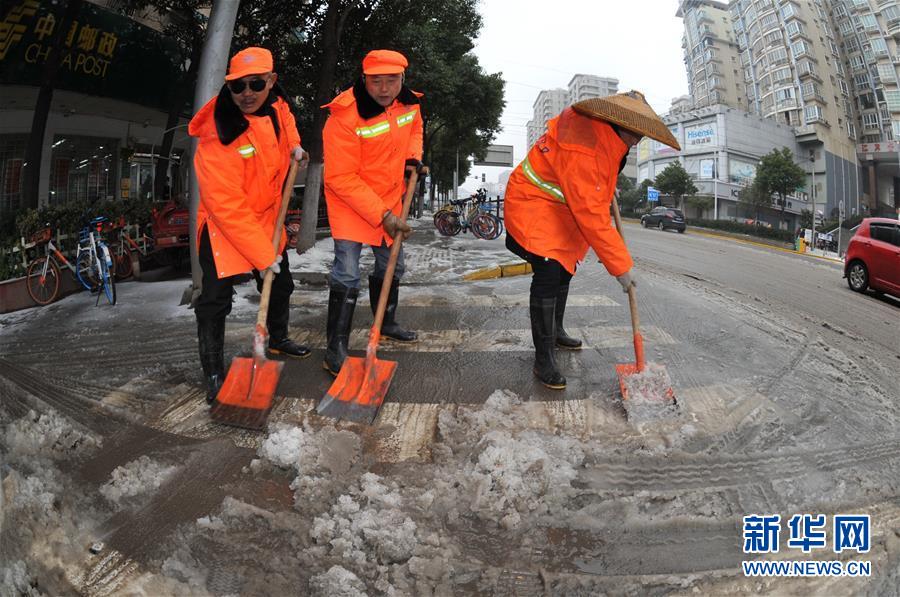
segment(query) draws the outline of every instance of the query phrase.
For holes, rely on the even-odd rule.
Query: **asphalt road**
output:
[[[762,247],[689,232],[685,234],[642,229],[636,225],[628,225],[627,239],[640,267],[647,267],[657,272],[691,277],[709,284],[736,298],[762,302],[769,310],[831,324],[873,342],[882,349],[900,353],[900,334],[897,327],[900,322],[900,300],[871,293],[861,295],[850,290],[842,276],[842,264],[819,258],[802,256],[768,247]]]

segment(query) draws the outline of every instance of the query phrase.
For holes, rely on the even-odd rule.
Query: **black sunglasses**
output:
[[[249,86],[250,90],[257,93],[264,90],[268,81],[267,79],[254,79],[248,82],[250,83],[240,80],[232,81],[228,83],[228,87],[233,94],[239,94],[243,92],[246,86]]]

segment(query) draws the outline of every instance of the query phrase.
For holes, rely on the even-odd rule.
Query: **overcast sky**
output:
[[[474,50],[487,73],[501,72],[506,82],[505,94],[507,105],[502,118],[503,130],[495,139],[496,144],[515,145],[514,156],[516,164],[522,160],[527,150],[525,125],[533,113],[532,105],[541,89],[565,88],[573,75],[579,73],[618,78],[620,92],[635,89],[642,91],[658,114],[668,110],[671,99],[688,93],[681,46],[683,27],[681,19],[675,17],[678,0],[481,0],[479,7],[485,23]],[[495,181],[502,168],[475,168],[476,174],[487,173],[487,182]],[[475,179],[459,182],[473,191],[477,187]]]

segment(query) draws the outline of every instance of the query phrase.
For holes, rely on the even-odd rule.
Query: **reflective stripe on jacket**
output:
[[[289,167],[292,148],[300,145],[300,138],[288,104],[279,97],[272,105],[279,123],[280,135],[276,135],[270,116],[245,115],[249,126],[230,143],[223,144],[216,126],[215,107],[217,101],[224,101],[221,95],[206,104],[190,121],[189,133],[200,139],[194,161],[200,192],[197,226],[198,239],[204,225],[208,227],[211,246],[219,278],[266,268],[276,260],[272,240],[282,189]],[[287,237],[283,233],[279,254],[284,248]]]
[[[521,246],[532,253],[557,260],[572,274],[591,247],[612,276],[619,276],[634,265],[621,237],[611,223],[610,208],[621,162],[627,151],[626,145],[607,123],[583,116],[568,108],[559,117],[549,120],[547,133],[540,138],[510,177],[504,199],[505,221],[509,232]]]
[[[388,208],[399,217],[404,190],[404,163],[409,159],[421,160],[423,145],[423,122],[417,93],[406,90],[388,108],[381,108],[366,94],[364,100],[368,105],[360,107],[357,97],[366,92],[363,85],[359,82],[355,87],[344,91],[326,106],[330,111],[323,133],[324,157],[324,184],[330,224],[333,238],[380,246],[384,240],[389,246],[393,241],[384,231],[382,224],[383,215]]]

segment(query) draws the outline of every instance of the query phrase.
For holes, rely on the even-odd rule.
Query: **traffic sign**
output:
[[[652,187],[647,187],[647,198],[648,202],[654,202],[659,200],[659,191]]]

